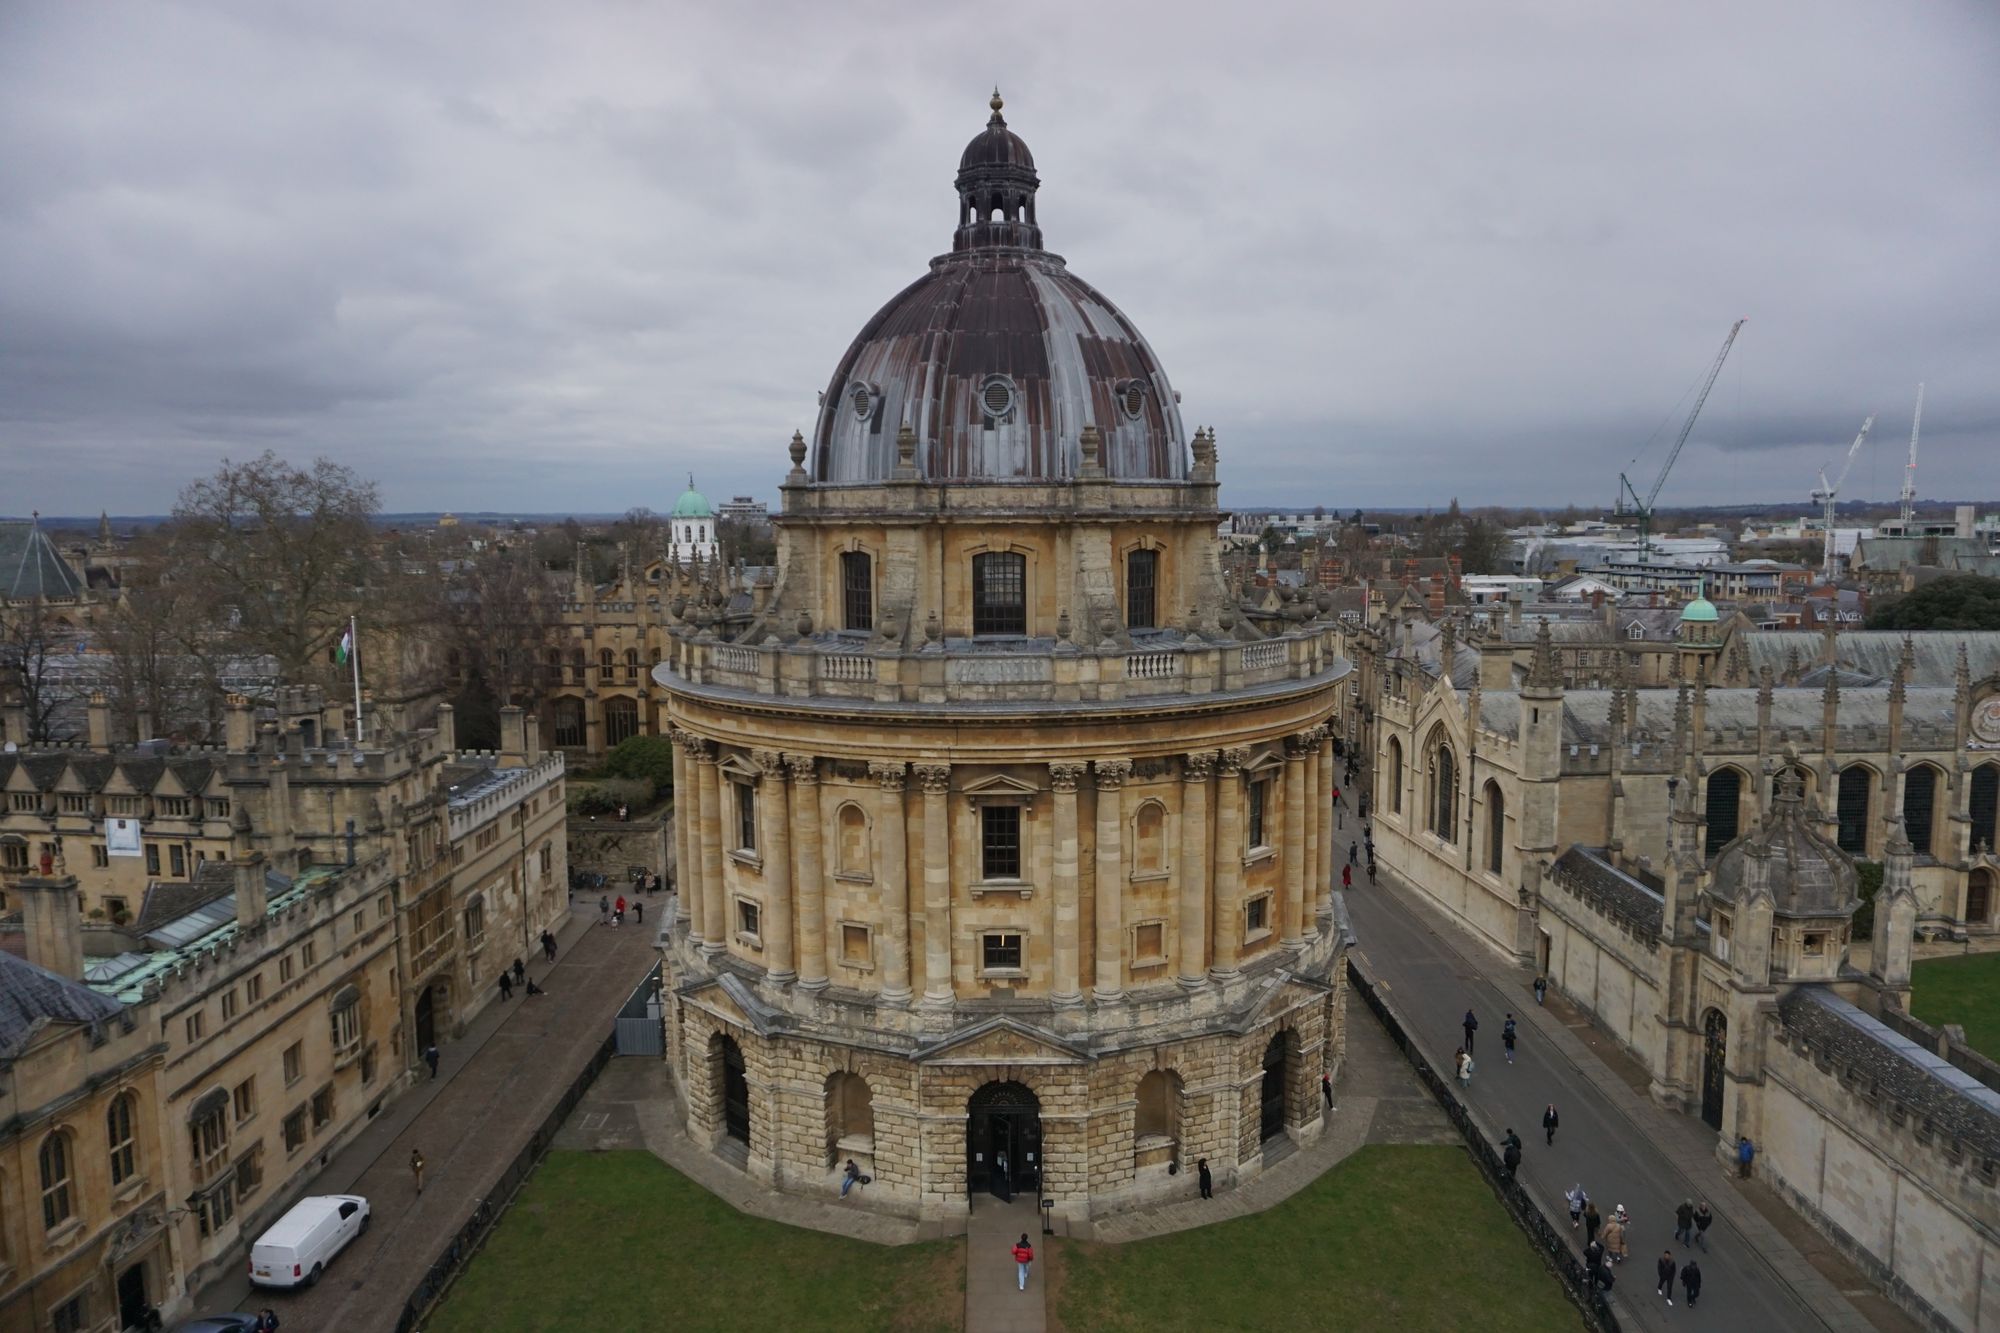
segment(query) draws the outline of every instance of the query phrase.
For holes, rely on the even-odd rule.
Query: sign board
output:
[[[142,853],[141,823],[138,819],[124,818],[111,818],[106,820],[106,848],[108,856],[140,857]]]

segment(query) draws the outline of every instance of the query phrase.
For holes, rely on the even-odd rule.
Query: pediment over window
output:
[[[997,802],[1030,804],[1041,794],[1036,787],[1005,774],[994,774],[968,784],[961,791],[968,801],[974,804]]]

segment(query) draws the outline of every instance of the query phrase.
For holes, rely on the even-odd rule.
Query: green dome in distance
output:
[[[672,518],[706,518],[713,517],[713,511],[704,497],[694,488],[691,476],[688,488],[680,497],[672,510]]]
[[[1684,608],[1680,618],[1681,622],[1713,623],[1719,620],[1717,609],[1705,596],[1705,580],[1703,586],[1698,590],[1697,597],[1688,603]]]

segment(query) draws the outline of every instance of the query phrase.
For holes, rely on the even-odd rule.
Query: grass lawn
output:
[[[556,1152],[547,1156],[486,1244],[425,1327],[433,1333],[495,1333],[590,1330],[873,1330],[914,1333],[963,1328],[963,1238],[891,1248],[774,1223],[740,1213],[646,1151]]]
[[[1068,1333],[1126,1330],[1480,1329],[1483,1333],[1546,1333],[1583,1328],[1582,1319],[1461,1149],[1446,1146],[1374,1145],[1364,1147],[1288,1201],[1266,1212],[1191,1231],[1123,1245],[1061,1242],[1056,1253],[1057,1316]]]
[[[1989,1058],[2000,1059],[2000,952],[1936,958],[1916,962],[1913,967],[1911,1011],[1918,1019],[1935,1026],[1953,1023],[1962,1024],[1972,1047]]]

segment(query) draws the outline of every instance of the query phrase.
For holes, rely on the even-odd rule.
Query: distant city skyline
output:
[[[21,6],[0,27],[0,357],[0,507],[19,513],[165,512],[181,484],[268,447],[297,462],[323,454],[381,483],[384,510],[611,511],[610,499],[667,510],[692,471],[707,495],[775,498],[793,429],[812,431],[817,396],[854,333],[950,241],[953,168],[996,80],[1037,158],[1046,243],[1132,317],[1182,393],[1185,422],[1217,428],[1224,505],[1265,508],[1307,489],[1329,507],[1610,506],[1621,470],[1648,487],[1699,377],[1733,318],[1750,320],[1659,503],[1806,502],[1869,412],[1878,416],[1847,493],[1894,499],[1918,381],[1927,382],[1919,495],[1991,495],[2000,454],[2000,241],[1991,127],[2000,121],[2000,12],[1969,1],[1889,11],[1854,0],[1616,9],[1545,1],[1503,8],[1461,2],[1414,8],[1017,6],[1016,23],[1062,27],[1064,41],[990,45],[978,15],[872,4],[705,11],[617,6]]]

